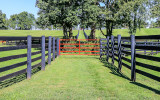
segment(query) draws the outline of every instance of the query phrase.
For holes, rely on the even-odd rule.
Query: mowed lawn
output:
[[[31,35],[31,36],[35,37],[44,36],[42,35],[47,36],[63,36],[63,31],[61,30],[52,30],[54,31],[50,30],[0,30],[0,36],[26,36]],[[74,36],[78,34],[78,30],[73,30],[73,34]]]
[[[26,79],[25,75],[21,75],[17,77],[10,80],[10,79],[4,82],[0,82],[0,100],[23,99],[29,99],[33,100],[38,99],[70,99],[88,99],[92,100],[113,99],[128,100],[128,98],[132,100],[139,99],[146,99],[151,100],[160,99],[160,82],[155,81],[139,74],[136,75],[137,79],[135,83],[129,81],[130,75],[130,70],[124,67],[122,69],[123,74],[117,72],[117,68],[105,62],[100,61],[98,56],[61,56],[49,66],[47,66],[46,71],[39,71],[39,69],[35,69],[34,72],[38,72],[33,75],[31,80],[24,80]],[[38,37],[43,35],[48,36],[63,36],[62,30],[58,31],[38,30],[35,31],[27,30],[18,31],[20,30],[0,30],[0,36],[25,36],[30,35]],[[136,35],[160,35],[160,29],[141,29],[141,31],[137,31]],[[3,57],[27,53],[26,49],[22,50],[18,50],[3,52],[0,53],[0,57]],[[0,68],[21,62],[27,60],[27,57],[8,61],[0,63]],[[120,34],[123,36],[129,36],[127,29],[117,29],[112,33],[115,35]],[[1,76],[26,68],[26,65],[4,72],[0,73],[0,77]],[[148,61],[150,60],[137,59],[137,61],[149,64],[152,64],[159,67],[160,62]],[[137,66],[137,68],[157,76],[160,76],[159,72],[153,71]],[[105,37],[97,29],[96,33],[96,37],[100,38],[101,37]],[[82,29],[80,32],[79,39],[85,39]],[[73,30],[74,36],[76,36],[79,30]],[[88,35],[90,34],[90,30],[85,30]],[[39,60],[31,64],[33,65],[41,61]],[[40,56],[40,54],[31,57],[34,58]],[[38,50],[32,49],[33,53]],[[117,66],[117,63],[114,64]],[[158,56],[160,55],[155,55]],[[131,57],[126,57],[129,58]]]
[[[140,31],[139,28],[135,34],[136,36],[149,35],[160,35],[160,28],[156,28],[144,29],[142,28]],[[129,32],[128,34],[129,30],[127,29],[114,29],[113,31],[113,35],[116,36],[120,34],[122,36],[130,36]],[[103,34],[101,34],[100,30],[96,30],[96,36],[97,38],[101,38],[101,37],[105,38]],[[89,35],[91,31],[89,30],[84,31],[88,34],[86,35]],[[105,34],[106,31],[107,30],[103,30]]]
[[[48,36],[63,36],[63,31],[61,30],[52,30],[54,31],[48,30],[0,30],[0,36],[25,36],[30,35],[35,37],[36,36],[38,37],[43,35]],[[145,35],[160,35],[160,28],[152,28],[150,29],[145,29],[137,30],[137,33],[135,34],[136,36]],[[116,36],[119,34],[121,34],[123,36],[130,36],[129,32],[128,34],[128,29],[114,29],[113,31],[113,35]],[[96,37],[99,38],[103,37],[104,39],[104,37],[99,30],[96,30]],[[79,40],[80,39],[85,39],[84,35],[83,30],[80,30]],[[78,34],[78,30],[73,30],[73,36],[76,36]],[[91,30],[85,30],[85,32],[88,34],[86,35],[90,35]],[[104,32],[107,30],[103,30]]]
[[[1,89],[0,92],[0,99],[3,100],[38,100],[69,100],[73,99],[78,100],[76,99],[87,100],[116,100],[114,99],[123,100],[141,100],[145,99],[150,100],[158,100],[160,99],[160,95],[159,94],[158,95],[156,90],[145,87],[146,83],[142,81],[144,80],[137,80],[137,84],[139,81],[141,85],[134,84],[129,81],[129,77],[117,72],[115,67],[109,64],[105,63],[103,63],[100,61],[98,56],[60,56],[56,61],[52,62],[52,64],[48,66],[46,66],[46,70],[44,71],[40,71],[32,76],[31,80],[25,80],[21,82],[17,83],[6,88]],[[154,88],[154,85],[158,85],[160,86],[158,82],[150,81],[147,83],[148,87]],[[158,87],[157,90],[159,89]]]

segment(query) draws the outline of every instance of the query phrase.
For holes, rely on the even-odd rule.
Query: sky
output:
[[[38,17],[37,12],[38,12],[38,8],[36,7],[35,6],[36,0],[0,0],[0,10],[2,10],[2,12],[6,14],[7,18],[11,18],[9,17],[14,14],[18,14],[24,11],[26,11],[35,15],[35,19],[36,18]]]

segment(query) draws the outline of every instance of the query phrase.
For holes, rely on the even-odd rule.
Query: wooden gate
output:
[[[99,39],[60,39],[59,42],[59,52],[60,50],[59,54],[62,55],[101,55],[99,54],[100,50],[100,46],[99,48],[100,42],[99,44]]]

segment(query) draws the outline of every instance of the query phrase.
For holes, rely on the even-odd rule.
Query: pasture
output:
[[[0,36],[25,36],[29,35],[38,37],[43,35],[46,36],[63,36],[62,30],[56,30],[52,31],[48,30],[0,30]],[[160,33],[160,29],[156,28],[152,28],[150,29],[145,29],[137,30],[137,33],[135,34],[136,36],[145,35],[159,35]],[[113,31],[113,35],[116,36],[119,34],[121,34],[123,36],[130,36],[129,32],[128,34],[128,29],[114,29]],[[99,30],[96,30],[96,37],[101,38],[99,37],[104,37]],[[80,33],[79,39],[85,39],[83,32],[83,30],[81,30]],[[74,36],[78,34],[78,30],[73,30],[73,34]],[[84,31],[87,33],[88,36],[90,34],[90,30],[88,30]],[[106,31],[104,30],[103,30],[104,32]]]
[[[6,88],[0,90],[0,98],[5,100],[14,99],[20,100],[21,99],[55,99],[83,99],[96,100],[111,99],[128,100],[128,98],[130,98],[130,100],[140,99],[138,100],[144,99],[153,100],[157,99],[158,100],[160,96],[153,91],[148,89],[143,85],[141,84],[146,84],[154,88],[160,89],[159,88],[159,83],[158,83],[151,81],[146,80],[142,77],[138,75],[137,77],[139,78],[136,83],[133,83],[128,80],[128,76],[121,74],[116,71],[116,67],[109,64],[102,63],[102,62],[98,60],[100,58],[97,56],[60,56],[58,59],[49,66],[47,66],[45,71],[41,71],[34,75],[33,76],[31,80],[25,80],[23,81]],[[129,73],[130,73],[128,69],[123,68],[124,72]]]
[[[122,73],[117,72],[117,67],[118,63],[116,62],[114,66],[106,62],[99,60],[99,56],[65,56],[61,55],[57,60],[51,63],[53,64],[47,66],[45,71],[40,71],[32,76],[32,80],[25,80],[24,75],[18,77],[14,79],[9,80],[0,83],[0,98],[5,100],[16,99],[20,100],[21,99],[62,99],[88,99],[93,100],[114,99],[127,100],[129,97],[131,100],[140,99],[156,100],[160,99],[159,90],[160,92],[160,83],[137,73],[137,82],[130,82],[130,70],[122,66]],[[62,31],[46,31],[48,30],[40,31],[34,31],[4,30],[0,30],[0,36],[22,36],[33,35],[31,36],[39,37],[43,35],[48,36],[63,36]],[[157,35],[160,33],[160,29],[141,29],[141,31],[137,31],[136,35]],[[9,51],[1,52],[0,57],[22,54],[27,53],[27,50],[15,50],[13,51]],[[19,59],[7,61],[0,64],[0,68],[9,65],[24,61],[27,59],[25,58],[19,58]],[[120,34],[123,36],[129,36],[127,29],[116,29],[114,31],[114,35]],[[0,72],[0,76],[6,75],[11,72],[15,72],[21,69],[27,68],[23,66],[18,68],[17,68],[1,73]],[[151,64],[158,66],[160,63],[152,61],[141,59],[136,59],[140,62],[146,62],[147,64]],[[148,69],[137,67],[139,69],[143,70],[160,77],[160,74],[157,72],[148,70]],[[101,38],[99,37],[104,37],[97,29],[96,33],[96,37]],[[81,29],[79,39],[84,39],[83,31]],[[78,31],[74,30],[74,36],[77,35]],[[90,31],[86,29],[86,33],[89,35]],[[23,81],[19,82],[19,78],[23,78]],[[35,58],[41,55],[37,55],[31,57]],[[36,49],[32,49],[32,51],[37,51]],[[160,57],[160,54],[154,56]],[[40,61],[40,60],[33,63],[34,64]],[[129,58],[131,56],[126,56]]]

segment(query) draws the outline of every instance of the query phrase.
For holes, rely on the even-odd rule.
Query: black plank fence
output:
[[[24,73],[28,74],[27,75],[27,79],[30,79],[31,77],[32,69],[34,69],[41,66],[41,70],[45,70],[46,62],[49,64],[51,64],[51,59],[55,60],[55,58],[59,56],[59,38],[51,37],[52,36],[46,37],[44,36],[40,37],[36,37],[29,36],[25,37],[0,37],[0,40],[3,41],[13,41],[13,43],[16,43],[16,41],[20,41],[23,43],[17,44],[8,45],[0,47],[0,52],[5,51],[18,50],[25,49],[27,50],[27,54],[11,55],[13,56],[4,57],[0,58],[0,62],[3,62],[16,59],[22,58],[26,57],[26,61],[17,63],[12,65],[7,66],[0,68],[0,73],[23,66],[23,65],[27,65],[27,68],[23,69],[13,73],[7,74],[9,75],[1,76],[0,78],[0,82],[14,77]],[[38,55],[38,54],[41,56],[32,59],[31,56]],[[37,61],[40,60],[40,62],[38,64],[32,65],[32,63]],[[33,49],[32,48],[39,50],[35,52],[32,52]],[[47,53],[44,51],[48,51]]]
[[[160,57],[159,57],[155,55],[154,57],[153,53],[158,54],[160,50],[160,45],[159,38],[160,40],[160,35],[144,36],[136,36],[132,35],[129,37],[121,37],[121,35],[116,36],[118,37],[110,36],[106,37],[108,38],[104,38],[100,39],[100,58],[101,60],[103,56],[107,62],[108,61],[110,57],[113,65],[116,60],[118,63],[118,69],[121,73],[122,66],[123,66],[131,70],[131,81],[136,81],[136,73],[138,73],[145,76],[157,81],[160,82],[160,77],[157,75],[152,74],[148,72],[144,71],[141,70],[136,68],[136,65],[146,69],[152,70],[159,73],[160,71],[160,67],[156,66],[153,63],[155,62],[160,62]],[[142,62],[136,61],[136,58],[140,58],[145,60],[149,60],[151,61],[154,62],[150,64],[146,64],[146,62]],[[148,55],[147,53],[148,51]]]

